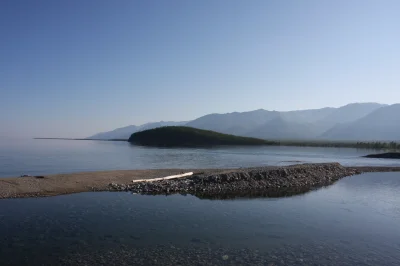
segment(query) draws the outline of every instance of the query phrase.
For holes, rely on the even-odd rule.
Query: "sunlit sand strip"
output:
[[[135,180],[131,181],[134,183],[141,182],[149,182],[165,180],[172,179],[181,178],[193,175],[193,172],[190,172],[186,173],[177,175],[173,175],[159,178],[147,179],[143,179]]]

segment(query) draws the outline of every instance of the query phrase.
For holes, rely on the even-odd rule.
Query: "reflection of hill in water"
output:
[[[304,188],[300,190],[287,190],[289,189],[281,190],[258,190],[248,191],[234,192],[212,193],[196,193],[193,195],[200,199],[219,200],[226,200],[243,199],[266,198],[278,198],[295,196],[304,194],[311,191],[311,188]]]
[[[267,198],[281,198],[302,195],[319,188],[325,187],[325,185],[315,187],[310,187],[299,189],[295,189],[265,190],[253,190],[229,192],[218,192],[214,193],[210,192],[186,193],[171,193],[167,194],[163,193],[143,193],[143,195],[162,195],[166,196],[177,195],[177,194],[182,195],[192,195],[200,199],[211,200],[227,200],[244,199]]]

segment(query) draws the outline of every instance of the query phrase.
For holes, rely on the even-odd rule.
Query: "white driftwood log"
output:
[[[172,179],[181,178],[193,175],[193,172],[188,172],[186,173],[177,175],[173,175],[159,178],[147,179],[143,179],[135,180],[131,181],[134,183],[141,182],[149,182],[165,180]]]

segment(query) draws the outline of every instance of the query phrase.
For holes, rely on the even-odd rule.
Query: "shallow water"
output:
[[[204,200],[191,196],[143,196],[117,192],[86,193],[48,198],[26,199],[9,199],[0,201],[0,253],[1,265],[55,265],[59,264],[92,265],[259,265],[400,265],[400,173],[369,173],[345,178],[331,186],[297,196],[281,198],[241,198],[233,200]]]
[[[345,165],[372,165],[377,166],[381,165],[400,166],[400,160],[362,158],[361,156],[377,151],[361,149],[335,148],[285,147],[264,146],[260,147],[222,147],[211,149],[168,149],[148,148],[131,145],[125,142],[89,141],[43,140],[30,140],[8,141],[0,140],[0,177],[6,177],[19,176],[23,174],[37,175],[105,170],[139,169],[176,168],[221,168],[244,167],[268,165],[284,165],[308,162],[339,162]]]

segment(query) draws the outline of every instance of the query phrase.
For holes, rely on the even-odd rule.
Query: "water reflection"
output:
[[[345,178],[330,186],[293,197],[287,192],[276,199],[274,192],[263,194],[256,192],[249,194],[221,195],[222,199],[236,199],[232,200],[199,200],[199,198],[209,199],[209,195],[185,196],[178,195],[160,196],[131,195],[127,193],[96,192],[36,199],[9,199],[0,201],[0,265],[271,265],[400,265],[400,210],[399,173],[371,173]]]
[[[296,189],[298,190],[293,189],[289,190],[290,189],[280,190],[254,190],[238,192],[211,193],[196,193],[193,195],[200,199],[215,200],[225,200],[246,199],[269,198],[281,198],[288,197],[305,194],[316,188],[304,188],[302,189]]]
[[[269,190],[252,190],[229,192],[207,192],[185,193],[168,193],[170,194],[162,193],[145,193],[141,195],[154,196],[171,196],[176,195],[187,196],[189,195],[194,196],[200,199],[215,200],[225,200],[246,199],[269,198],[281,198],[288,197],[305,194],[313,190],[318,189],[318,187],[311,188],[293,189]],[[136,193],[131,193],[134,195],[139,195]]]
[[[196,197],[200,199],[215,200],[225,200],[246,199],[269,198],[281,198],[290,197],[298,195],[302,195],[314,190],[332,185],[327,183],[325,184],[321,184],[318,186],[309,187],[293,188],[270,189],[254,190],[230,191],[218,191],[208,192],[210,191],[202,192],[187,193],[171,192],[172,193],[158,192],[160,193],[154,192],[144,193],[140,195],[157,196],[161,196],[159,195],[168,196],[179,195],[186,196],[191,195]],[[139,195],[136,193],[131,193],[134,195]]]

